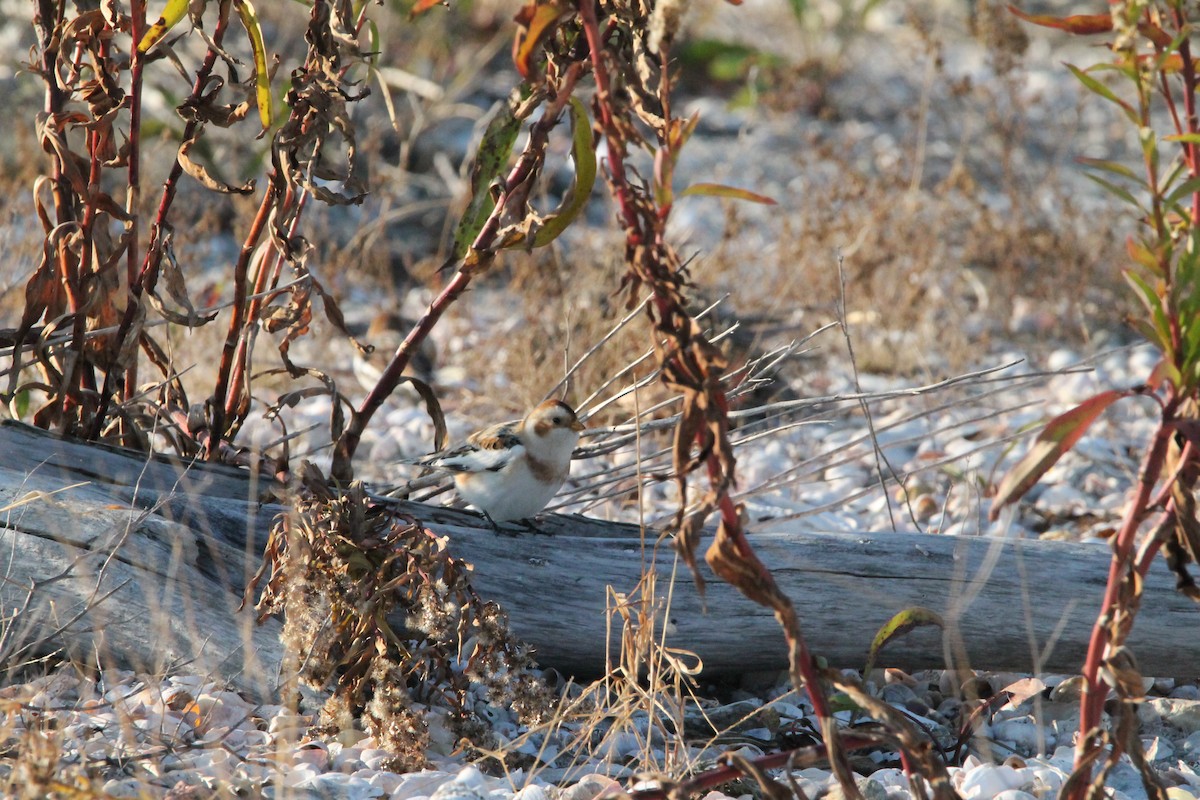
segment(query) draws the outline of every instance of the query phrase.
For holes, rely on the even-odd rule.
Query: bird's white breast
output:
[[[529,518],[540,512],[549,502],[561,486],[566,476],[565,470],[556,479],[549,482],[541,479],[532,472],[526,459],[522,458],[514,461],[499,471],[456,476],[456,483],[460,496],[476,507],[486,511],[495,522]]]

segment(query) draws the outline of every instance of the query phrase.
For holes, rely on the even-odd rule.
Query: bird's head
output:
[[[539,405],[526,416],[523,425],[526,440],[525,445],[535,457],[556,460],[567,460],[574,449],[585,426],[579,420],[571,407],[559,400],[549,400]]]

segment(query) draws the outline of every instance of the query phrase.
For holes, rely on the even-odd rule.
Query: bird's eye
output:
[[[552,420],[553,424],[557,425],[561,425],[563,422],[563,418],[559,416],[555,416]]]

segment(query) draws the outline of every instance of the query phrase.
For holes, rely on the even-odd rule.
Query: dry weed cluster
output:
[[[533,665],[527,647],[510,636],[502,610],[476,595],[469,585],[470,565],[447,554],[446,541],[412,520],[371,502],[359,482],[343,492],[333,492],[315,469],[307,466],[300,474],[304,489],[294,494],[290,509],[272,529],[263,570],[269,568],[257,606],[260,615],[283,614],[285,646],[300,663],[291,665],[303,682],[316,690],[331,690],[316,731],[330,736],[354,727],[356,720],[396,757],[396,772],[423,767],[427,743],[424,721],[412,703],[445,709],[453,731],[468,744],[488,751],[493,747],[489,726],[477,716],[468,690],[471,680],[488,687],[496,704],[511,707],[525,722],[538,723],[551,712],[551,691],[527,671]],[[265,576],[261,571],[250,590]]]

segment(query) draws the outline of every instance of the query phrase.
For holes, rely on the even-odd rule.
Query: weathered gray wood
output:
[[[896,612],[913,604],[932,608],[954,623],[971,666],[984,669],[1078,671],[1107,573],[1108,551],[1104,546],[1034,541],[1013,541],[891,533],[853,534],[754,534],[754,547],[798,608],[811,651],[838,665],[862,666],[874,632]],[[572,516],[549,516],[539,526],[552,535],[497,536],[470,513],[403,503],[401,508],[451,540],[451,551],[474,564],[475,590],[507,609],[514,631],[536,647],[541,662],[574,673],[596,673],[605,667],[608,589],[630,593],[639,585],[644,559],[638,528]],[[45,505],[36,531],[9,522],[9,529],[61,542],[67,553],[103,552],[101,530],[115,530],[128,513],[106,521],[80,520],[81,503],[145,504],[169,493],[181,466],[117,452],[105,457],[125,466],[97,468],[94,448],[58,440],[23,426],[0,426],[0,487],[19,494],[21,478],[44,491],[88,475],[89,486],[55,495],[57,506]],[[121,550],[123,562],[153,569],[154,581],[177,575],[163,565],[187,562],[214,585],[225,585],[204,624],[211,630],[234,618],[227,599],[258,563],[263,532],[275,511],[241,499],[248,491],[237,475],[221,470],[211,479],[206,466],[193,468],[172,501],[155,511],[155,516],[185,520],[186,530],[142,522],[137,555]],[[706,610],[685,568],[674,570],[669,546],[659,547],[657,603],[671,593],[667,645],[697,652],[709,674],[782,668],[787,662],[782,638],[773,616],[709,575]],[[1161,564],[1150,575],[1131,645],[1147,675],[1193,675],[1200,656],[1200,609],[1173,591],[1173,579]],[[946,648],[937,629],[921,629],[888,646],[883,663],[909,668],[944,665]],[[183,603],[196,607],[214,592],[195,594],[193,585],[161,584],[153,596],[193,591]],[[39,557],[39,544],[4,538],[15,558]],[[135,466],[148,463],[140,490],[132,493],[126,484]],[[253,633],[255,646],[266,653],[271,630]],[[6,608],[14,605],[11,587],[0,591]],[[202,532],[215,521],[216,542]],[[107,633],[109,648],[116,649],[115,632]]]
[[[946,666],[960,636],[962,649],[954,664],[992,670],[1078,672],[1108,575],[1109,551],[1104,545],[891,533],[877,534],[752,534],[753,547],[798,609],[810,650],[839,666],[863,667],[874,634],[898,611],[914,606],[930,607],[954,626],[945,641],[937,628],[918,629],[886,647],[880,663],[909,669]],[[593,672],[604,661],[606,586],[626,593],[639,584],[642,560],[637,527],[564,515],[543,526],[556,535],[499,538],[490,532],[453,527],[448,518],[434,523],[451,534],[452,550],[475,565],[474,587],[485,597],[497,599],[508,612],[515,632],[536,645],[540,661],[571,671]],[[712,673],[775,669],[786,665],[786,651],[774,616],[704,570],[707,602],[702,601],[686,567],[674,568],[669,548],[664,546],[659,557],[657,602],[664,608],[671,593],[669,646],[695,651]],[[1200,661],[1200,607],[1175,592],[1173,577],[1160,562],[1147,578],[1143,604],[1130,643],[1146,675],[1193,676]]]
[[[153,672],[172,669],[216,676],[264,699],[270,696],[277,680],[282,651],[277,620],[257,627],[250,611],[237,612],[242,590],[262,554],[266,524],[277,510],[258,504],[247,473],[222,467],[190,468],[182,462],[64,440],[26,426],[7,423],[0,430],[0,565],[5,579],[0,584],[0,600],[5,610],[24,609],[0,640],[3,663],[14,663],[13,651],[32,655],[64,648],[83,663],[132,667]]]

